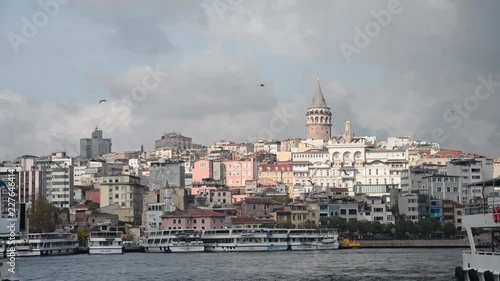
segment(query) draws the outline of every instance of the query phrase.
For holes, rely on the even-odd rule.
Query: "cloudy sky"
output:
[[[463,149],[470,152],[500,156],[499,99],[500,88],[499,19],[500,1],[401,0],[399,4],[393,1],[267,0],[166,1],[151,0],[139,5],[137,1],[101,0],[75,1],[63,0],[41,0],[42,5],[37,1],[0,1],[0,102],[0,161],[24,154],[44,155],[61,148],[76,156],[80,138],[87,137],[97,125],[103,128],[105,137],[112,137],[114,151],[154,148],[154,141],[165,132],[175,131],[192,137],[194,142],[208,145],[218,139],[246,141],[262,138],[305,137],[305,110],[311,103],[319,75],[325,97],[332,110],[334,135],[342,132],[346,120],[350,120],[357,135],[376,135],[380,141],[389,136],[410,136],[416,139],[440,142],[443,148]]]

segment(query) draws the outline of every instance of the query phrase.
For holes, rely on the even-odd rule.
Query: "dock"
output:
[[[361,244],[361,248],[470,248],[469,243],[467,239],[439,239],[437,240],[356,240]],[[488,243],[484,242],[476,243],[476,247],[488,247]]]

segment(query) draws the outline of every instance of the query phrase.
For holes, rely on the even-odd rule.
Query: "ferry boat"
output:
[[[178,229],[176,230],[167,230],[151,231],[147,232],[147,238],[143,242],[143,247],[146,252],[158,252],[173,253],[196,252],[203,252],[205,249],[204,243],[201,239],[201,232],[187,229]]]
[[[204,230],[203,231],[202,239],[205,245],[205,251],[210,252],[244,252],[267,251],[286,251],[288,247],[287,239],[288,235],[288,230],[284,229],[266,229],[226,229]]]
[[[465,205],[465,213],[462,219],[462,224],[467,233],[468,239],[470,246],[470,251],[463,252],[463,266],[456,268],[455,275],[457,281],[475,280],[490,281],[500,281],[500,195],[495,191],[495,180],[492,180],[484,182],[476,183],[470,186],[483,186],[483,198],[474,203]],[[476,249],[476,240],[473,235],[480,232],[487,232],[491,237],[491,250],[485,251]],[[496,182],[500,184],[500,181],[497,177]]]
[[[123,254],[124,246],[123,247],[122,232],[120,231],[106,231],[103,230],[91,232],[89,238],[88,242],[89,252],[90,255],[95,254]]]
[[[291,229],[288,234],[289,246],[289,250],[335,250],[339,248],[338,234],[332,231],[322,232],[317,230],[311,229]]]
[[[15,244],[15,252],[16,256],[44,256],[55,255],[74,254],[77,252],[79,245],[77,235],[69,233],[34,233],[28,235],[27,239],[22,239],[14,240]],[[6,248],[10,247],[7,243]],[[4,256],[7,254],[4,251]]]

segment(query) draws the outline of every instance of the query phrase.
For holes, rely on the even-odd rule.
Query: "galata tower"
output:
[[[316,92],[311,107],[308,108],[306,116],[307,118],[307,133],[308,139],[329,141],[331,137],[331,129],[332,125],[331,120],[332,113],[331,115],[330,109],[327,105],[321,89],[320,81],[318,77],[318,83]]]

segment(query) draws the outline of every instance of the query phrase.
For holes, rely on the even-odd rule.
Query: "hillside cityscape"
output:
[[[414,140],[409,137],[390,137],[386,140],[379,140],[374,136],[358,136],[348,120],[341,136],[332,136],[332,113],[325,99],[318,79],[317,91],[312,95],[312,103],[305,113],[307,138],[259,140],[252,143],[235,143],[229,140],[220,140],[208,147],[196,144],[193,139],[178,132],[164,133],[155,143],[155,149],[151,151],[112,151],[112,139],[104,138],[106,132],[96,127],[89,137],[80,139],[80,155],[67,155],[65,151],[58,151],[46,156],[23,155],[12,161],[2,161],[0,169],[0,180],[14,181],[18,187],[18,203],[26,203],[30,219],[29,232],[49,232],[60,230],[88,232],[106,225],[123,227],[131,240],[138,240],[145,232],[157,230],[186,229],[200,230],[230,228],[255,228],[263,226],[290,228],[335,228],[359,237],[380,235],[405,237],[440,234],[456,235],[462,231],[463,205],[482,197],[482,186],[473,183],[488,181],[500,176],[500,160],[442,147],[437,143]],[[44,202],[50,206],[42,208]]]

